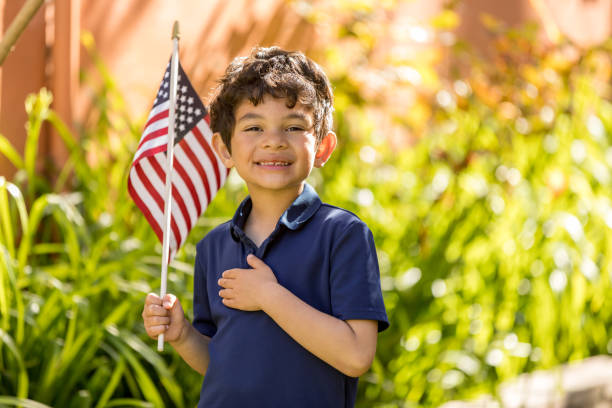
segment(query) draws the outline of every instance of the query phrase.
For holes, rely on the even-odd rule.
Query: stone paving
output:
[[[478,400],[469,402],[459,401],[454,401],[444,404],[440,408],[612,408],[612,357],[606,356],[596,356],[577,362],[566,364],[554,369],[524,374],[500,386],[499,402],[490,396],[485,396]]]

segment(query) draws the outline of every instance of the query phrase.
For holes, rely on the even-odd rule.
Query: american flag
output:
[[[185,241],[189,232],[224,182],[229,172],[213,151],[211,139],[212,133],[209,127],[210,117],[179,63],[175,117],[175,141],[172,178],[172,196],[170,250],[170,260]],[[128,179],[128,191],[135,203],[144,215],[160,240],[163,240],[164,195],[166,175],[166,154],[168,139],[170,79],[170,63],[169,63],[147,121],[131,166]]]

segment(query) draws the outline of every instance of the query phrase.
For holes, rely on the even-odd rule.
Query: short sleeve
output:
[[[216,326],[212,320],[206,284],[206,271],[201,262],[201,250],[199,245],[198,245],[195,262],[194,271],[194,288],[193,313],[194,317],[193,322],[193,326],[201,333],[211,338],[216,332]]]
[[[332,314],[343,320],[357,319],[368,320],[377,320],[379,332],[385,330],[389,325],[384,305],[380,283],[380,276],[376,251],[372,234],[367,225],[359,220],[350,223],[340,235],[335,239],[331,256],[330,286],[331,294]]]

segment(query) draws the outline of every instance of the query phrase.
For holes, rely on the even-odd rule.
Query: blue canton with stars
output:
[[[201,120],[207,115],[207,111],[191,84],[179,61],[178,69],[177,94],[175,116],[175,145],[180,142],[189,131]],[[164,74],[164,77],[153,106],[154,108],[159,105],[169,100],[170,86],[169,80],[170,78],[170,63],[169,63]]]

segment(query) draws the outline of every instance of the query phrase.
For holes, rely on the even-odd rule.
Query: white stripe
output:
[[[208,180],[210,175],[207,168],[203,166],[208,183],[211,197],[208,197],[204,186],[204,182],[192,161],[185,153],[182,147],[180,149],[179,157],[181,157],[181,163],[192,181],[195,187],[203,211],[206,207],[214,194],[214,182],[212,185]],[[189,140],[195,137],[190,131],[184,138],[184,143],[187,143],[191,147]],[[198,152],[192,149],[194,154],[201,164],[205,164],[200,159]]]
[[[167,128],[169,123],[169,119],[167,117],[158,120],[152,123],[144,129],[141,139],[141,140],[148,136],[151,133],[160,129]]]
[[[182,197],[188,212],[190,218],[192,222],[192,226],[194,226],[197,219],[199,215],[198,215],[190,193],[184,182],[177,172],[173,170],[172,176],[173,184],[172,188],[177,190],[178,194]],[[165,165],[165,157],[162,155],[155,155],[154,157],[163,168]],[[178,205],[173,205],[173,213],[177,209],[181,214],[181,218],[184,218],[180,209]],[[177,160],[176,154],[177,150],[175,150],[175,156],[174,160]]]
[[[149,120],[156,115],[161,112],[169,109],[169,100],[168,100],[154,107],[153,108],[150,113],[145,123],[148,123]]]
[[[167,145],[168,141],[168,136],[166,133],[165,135],[152,139],[143,144],[138,150],[135,155],[134,162],[138,161],[142,155],[145,155],[146,151],[160,146]]]
[[[165,185],[165,180],[161,180],[148,160],[142,160],[140,163],[143,171],[146,173],[153,187],[157,190],[165,203],[166,197],[164,197]],[[173,217],[181,233],[181,237],[178,238],[184,237],[184,232],[187,228],[186,222],[180,211],[180,209],[176,215],[175,207],[177,206],[172,199],[171,204],[172,219]],[[165,158],[163,154],[158,154],[153,157],[161,164],[160,160],[165,162]],[[165,165],[161,165],[162,169],[165,169]]]
[[[141,161],[136,165],[140,165],[152,186],[163,199],[164,183],[153,169],[149,161],[149,158]],[[150,210],[153,209],[156,211],[151,213],[157,222],[163,235],[163,208],[160,210],[155,200],[151,197],[143,184],[144,189],[150,197],[150,204],[147,204]],[[176,247],[176,240],[172,231],[170,228],[170,247]]]
[[[213,166],[208,156],[203,148],[197,140],[196,136],[191,132],[185,136],[185,141],[193,151],[196,156],[199,160],[206,174],[211,193],[211,196],[214,196],[218,190],[220,186],[217,186],[216,178],[215,173]]]
[[[163,213],[158,207],[157,203],[150,194],[140,179],[134,167],[131,168],[129,177],[133,188],[138,196],[147,208],[151,214],[153,218],[157,223],[158,227],[162,230],[160,222],[163,218]]]
[[[181,236],[180,241],[176,247],[176,248],[180,248],[180,247],[186,239],[188,234],[190,230],[184,222],[184,218],[180,209],[177,205],[173,205],[172,208],[172,217],[178,220],[178,219],[183,220],[183,223],[181,223],[177,222],[177,226],[179,230]]]
[[[181,145],[180,144],[175,147],[175,153],[177,161],[181,163],[189,178],[193,185],[200,203],[201,211],[205,208],[208,201],[204,187],[200,177],[192,162],[185,153]],[[201,214],[197,212],[197,208],[195,204],[195,200],[187,186],[187,184],[179,174],[175,171],[173,179],[173,182],[180,182],[184,190],[184,196],[188,196],[189,200],[186,200],[185,203],[190,211],[190,215],[193,221],[193,226]]]

